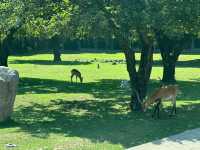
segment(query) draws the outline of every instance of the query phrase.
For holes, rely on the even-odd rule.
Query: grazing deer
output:
[[[157,113],[157,117],[159,118],[160,105],[161,105],[162,101],[166,101],[171,100],[172,102],[173,108],[172,108],[170,116],[172,116],[174,112],[176,115],[176,97],[179,90],[178,86],[176,85],[165,85],[167,86],[162,86],[158,89],[154,91],[152,95],[145,101],[142,104],[142,110],[145,112],[148,107],[153,104],[157,104],[156,105],[153,112],[152,116],[153,118],[156,113]]]
[[[71,72],[71,82],[73,82],[73,77],[76,76],[76,81],[77,83],[77,78],[79,78],[81,83],[83,82],[83,77],[81,76],[81,72],[76,69],[72,69]]]

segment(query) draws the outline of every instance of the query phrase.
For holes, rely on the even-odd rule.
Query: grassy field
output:
[[[146,114],[130,112],[128,105],[129,101],[129,94],[130,90],[126,88],[120,88],[120,84],[121,80],[128,80],[128,76],[125,64],[120,64],[114,65],[110,62],[105,63],[103,60],[108,60],[125,59],[122,53],[107,54],[105,53],[83,53],[81,54],[65,54],[61,56],[63,61],[60,65],[52,63],[52,55],[46,54],[10,57],[9,62],[9,66],[19,71],[20,75],[20,83],[13,114],[12,121],[0,125],[0,150],[4,150],[7,143],[12,143],[17,145],[16,150],[97,150],[120,150],[181,132],[185,130],[200,127],[200,55],[182,55],[179,60],[176,71],[176,77],[182,92],[177,98],[178,112],[178,116],[170,118],[165,110],[169,110],[170,108],[168,103],[164,105],[165,109],[162,110],[160,120],[151,119],[151,108]],[[154,58],[155,61],[148,91],[150,92],[158,86],[157,78],[162,76],[161,57],[155,53]],[[84,79],[84,84],[70,84],[70,69],[77,68],[82,72]],[[95,57],[100,64],[100,69],[97,69],[97,62],[91,62]],[[138,53],[137,58],[140,58]]]

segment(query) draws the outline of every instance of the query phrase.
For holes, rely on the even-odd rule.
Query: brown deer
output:
[[[167,86],[162,86],[153,92],[153,94],[142,103],[142,110],[145,112],[150,105],[155,104],[156,104],[152,115],[153,118],[156,113],[157,113],[157,117],[159,118],[159,116],[160,106],[163,101],[168,101],[170,100],[172,102],[173,108],[172,108],[170,116],[172,116],[174,112],[176,115],[176,97],[179,90],[178,86],[176,85],[165,85]]]
[[[76,69],[72,69],[71,72],[71,82],[73,82],[73,77],[76,76],[76,81],[77,83],[77,78],[79,78],[81,83],[83,82],[83,77],[81,76],[81,72],[80,71]]]

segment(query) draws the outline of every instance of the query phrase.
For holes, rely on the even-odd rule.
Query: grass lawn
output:
[[[82,54],[65,54],[61,56],[63,61],[60,65],[52,63],[52,55],[46,54],[10,57],[9,62],[9,66],[19,71],[20,75],[20,83],[12,118],[14,121],[8,122],[0,125],[0,150],[4,150],[7,143],[12,143],[17,145],[16,150],[94,150],[120,150],[178,133],[188,129],[200,127],[200,55],[182,55],[176,69],[176,77],[182,93],[177,99],[178,111],[178,115],[172,118],[168,117],[168,113],[163,110],[170,110],[169,103],[166,103],[161,113],[161,119],[157,120],[151,118],[151,109],[146,113],[131,113],[128,106],[129,102],[129,94],[130,90],[126,88],[124,89],[120,88],[120,84],[121,80],[127,80],[128,76],[125,64],[120,64],[114,65],[110,62],[103,62],[104,59],[125,59],[122,53],[107,54],[105,53],[84,53]],[[158,86],[157,78],[162,76],[161,57],[155,53],[154,58],[155,61],[148,92],[150,92]],[[77,68],[82,72],[84,79],[84,84],[70,84],[70,69]],[[85,60],[93,60],[95,57],[100,63],[100,69],[97,69],[97,63]],[[137,58],[140,58],[138,53]]]

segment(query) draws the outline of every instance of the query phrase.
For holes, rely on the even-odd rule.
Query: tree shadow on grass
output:
[[[13,125],[19,128],[18,132],[25,132],[39,138],[47,138],[51,134],[58,134],[64,137],[75,137],[86,138],[95,143],[107,141],[113,144],[121,144],[126,148],[144,143],[184,131],[184,130],[199,127],[200,118],[199,117],[200,109],[200,104],[189,103],[178,108],[178,115],[175,117],[169,118],[168,113],[161,111],[161,119],[157,120],[151,118],[150,110],[146,113],[142,113],[130,112],[128,105],[129,101],[125,96],[129,95],[125,89],[118,88],[121,81],[117,80],[104,79],[94,83],[74,84],[62,81],[46,79],[26,78],[22,78],[20,84],[19,94],[23,94],[31,90],[38,94],[65,92],[63,93],[88,93],[94,95],[94,97],[100,99],[82,100],[77,99],[70,101],[66,99],[53,99],[45,104],[36,103],[32,102],[25,106],[20,106],[15,109],[13,116],[14,121]],[[178,99],[190,100],[195,101],[200,99],[200,94],[198,90],[200,83],[199,81],[178,81],[178,83],[181,87],[182,93],[188,93],[185,95],[181,95]],[[158,86],[158,82],[154,80],[150,84],[150,91],[151,91]],[[7,128],[5,125],[1,128]]]
[[[58,62],[56,63],[51,60],[17,60],[9,62],[12,64],[27,64],[44,65],[88,65],[93,63],[91,62],[95,60],[87,60],[79,61],[81,60],[73,61],[67,61],[63,60],[62,62]],[[185,67],[192,68],[200,68],[200,59],[195,59],[193,60],[183,61],[179,61],[176,63],[176,67],[179,68],[187,68]],[[153,65],[154,66],[162,67],[163,66],[162,64],[162,60],[154,60]],[[112,59],[106,61],[109,61],[105,63],[115,62],[113,61],[115,60]],[[119,62],[121,60],[116,60],[114,61]],[[139,65],[139,61],[137,61],[138,66]]]
[[[83,49],[79,50],[75,49],[76,50],[62,50],[60,51],[62,56],[62,54],[85,54],[89,53],[96,54],[111,54],[122,53],[122,51],[118,50],[106,50],[98,49],[100,50],[96,49],[98,50],[92,49]],[[43,50],[41,51],[27,51],[29,52],[25,51],[24,53],[16,54],[13,55],[18,56],[20,57],[23,56],[31,56],[36,55],[47,54],[51,54],[53,57],[53,50]]]
[[[176,66],[185,67],[196,68],[200,68],[200,59],[192,59],[194,60],[182,61],[178,61],[176,64]]]
[[[198,146],[196,145],[195,144],[200,142],[200,138],[199,133],[200,128],[196,128],[198,129],[189,130],[179,134],[168,137],[163,140],[161,140],[153,141],[152,144],[157,145],[161,145],[161,144],[165,145],[162,143],[166,143],[166,141],[171,143],[172,142],[176,143],[186,146],[185,144],[189,142],[193,142],[194,146]]]
[[[29,78],[25,77],[20,79],[20,81],[18,93],[19,95],[32,93],[33,94],[38,94],[59,93],[86,93],[91,94],[96,98],[104,99],[105,98],[118,98],[129,97],[130,93],[130,89],[128,88],[120,88],[121,80],[105,79],[100,80],[96,82],[82,83],[84,84],[77,83],[73,83],[65,81],[48,79],[33,78]],[[178,99],[193,100],[200,99],[200,82],[198,81],[177,81],[178,86],[179,85],[181,93],[182,94],[178,95]],[[149,85],[149,93],[148,95],[159,86],[159,82],[156,80],[151,80],[150,84]]]
[[[17,60],[9,62],[12,64],[28,64],[43,65],[87,65],[91,64],[91,62],[75,61],[66,61],[58,62],[54,62],[51,60]]]
[[[18,92],[19,95],[24,94],[39,94],[58,93],[86,93],[94,95],[94,97],[99,98],[114,98],[123,97],[129,94],[130,90],[125,90],[121,88],[120,89],[120,84],[121,80],[116,80],[104,79],[97,82],[83,83],[84,84],[78,83],[73,83],[65,81],[57,80],[46,79],[32,78],[28,78],[24,77],[26,78],[21,78],[20,81]]]
[[[192,59],[194,60],[181,61],[177,61],[176,66],[176,68],[200,68],[200,59]],[[162,64],[162,60],[154,60],[153,62],[153,66],[164,66]]]
[[[10,119],[9,119],[4,122],[0,122],[0,129],[3,128],[11,128],[15,127],[20,126],[20,124],[14,120]]]
[[[21,107],[17,108],[13,116],[19,124],[19,132],[26,132],[36,137],[43,138],[47,138],[51,134],[59,134],[66,137],[75,137],[86,138],[90,140],[95,143],[107,141],[113,144],[122,144],[126,148],[158,139],[177,133],[184,131],[184,130],[199,127],[199,123],[200,119],[198,114],[200,113],[199,104],[195,104],[187,106],[183,106],[178,108],[178,114],[176,117],[170,118],[167,113],[162,111],[161,119],[152,119],[149,112],[145,113],[131,113],[125,110],[126,107],[123,101],[115,100],[104,100],[106,101],[98,100],[91,100],[79,101],[81,100],[68,101],[64,99],[56,99],[51,101],[48,105],[44,105],[36,103],[31,103],[31,105],[25,107]],[[188,110],[188,107],[193,107],[193,110]]]

